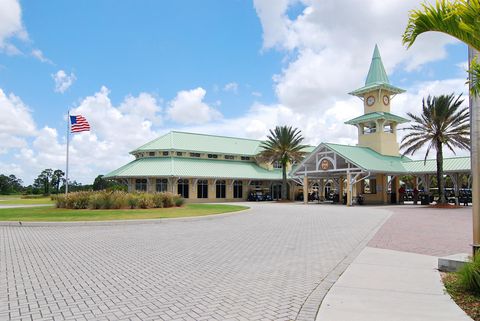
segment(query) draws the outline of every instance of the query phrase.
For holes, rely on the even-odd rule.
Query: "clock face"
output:
[[[386,105],[390,104],[389,103],[389,97],[386,95],[384,95],[383,98],[383,103]]]
[[[374,96],[369,96],[367,99],[367,104],[368,106],[372,106],[375,102],[375,100]]]

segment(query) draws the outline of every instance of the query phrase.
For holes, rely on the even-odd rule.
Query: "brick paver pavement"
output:
[[[394,213],[380,229],[377,234],[373,237],[367,246],[437,256],[445,256],[460,253],[470,253],[472,240],[472,211],[471,207],[460,208],[456,209],[435,209],[422,206],[404,205],[406,206],[394,206],[387,208]]]
[[[369,235],[390,215],[386,210],[367,208],[346,208],[342,206],[307,206],[295,204],[252,204],[252,210],[243,213],[199,219],[105,225],[37,226],[0,226],[0,320],[295,320],[303,305],[327,275],[335,275],[335,269],[360,243],[368,241]]]

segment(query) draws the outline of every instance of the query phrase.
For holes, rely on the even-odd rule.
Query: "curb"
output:
[[[311,321],[316,319],[318,312],[323,301],[330,289],[338,279],[345,271],[348,267],[361,252],[365,248],[368,243],[378,231],[393,214],[390,210],[386,212],[390,213],[370,231],[352,251],[329,272],[311,292],[301,307],[294,321]]]
[[[47,221],[43,222],[35,221],[22,221],[20,225],[18,221],[0,221],[0,226],[15,227],[62,227],[85,226],[103,226],[126,225],[155,224],[159,224],[173,222],[184,222],[202,220],[212,220],[218,218],[223,218],[250,211],[251,207],[237,211],[199,216],[172,218],[143,219],[121,220],[93,221],[81,221],[63,222]]]

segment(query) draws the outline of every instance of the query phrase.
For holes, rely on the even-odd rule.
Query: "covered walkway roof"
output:
[[[419,175],[424,174],[431,174],[436,172],[436,159],[430,159],[425,162],[422,160],[412,160],[407,157],[397,156],[388,156],[380,154],[368,147],[346,145],[327,143],[322,143],[296,167],[292,170],[291,175],[295,177],[308,175],[318,177],[332,176],[344,174],[348,171],[351,172],[363,172],[393,174],[415,174]],[[470,157],[444,158],[444,173],[466,173],[470,172]],[[322,168],[322,162],[328,161],[328,168]]]

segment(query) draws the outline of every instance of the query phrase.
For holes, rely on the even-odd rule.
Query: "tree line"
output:
[[[24,185],[21,179],[12,174],[8,175],[0,174],[0,194],[4,195],[11,194],[46,195],[64,193],[66,181],[64,171],[57,169],[52,169],[48,168],[41,171],[40,173],[31,185]],[[117,182],[103,178],[103,175],[98,175],[92,184],[82,184],[72,180],[68,185],[71,192],[80,191],[119,190],[126,190],[126,186]]]

